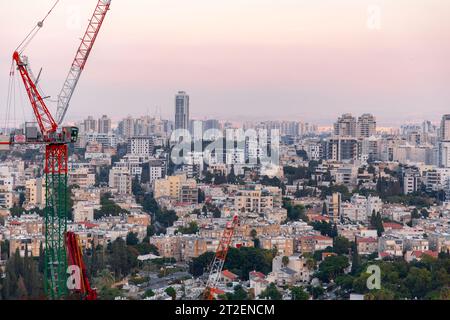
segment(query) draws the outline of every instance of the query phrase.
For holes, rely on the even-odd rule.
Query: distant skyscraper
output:
[[[175,102],[175,129],[185,129],[189,130],[189,95],[186,94],[186,92],[181,91],[176,95]]]
[[[203,122],[204,130],[207,131],[205,130],[215,129],[220,130],[220,124],[218,120],[212,119],[210,119]]]
[[[440,133],[440,140],[443,141],[450,141],[450,114],[445,114],[447,115],[444,115],[441,122]]]
[[[119,134],[123,136],[123,137],[130,138],[134,136],[135,134],[135,119],[134,119],[130,116],[128,116],[128,117],[122,120],[119,124],[118,128]]]
[[[358,118],[357,133],[358,138],[367,138],[376,134],[376,121],[375,117],[371,114],[364,114]]]
[[[334,125],[334,133],[336,136],[345,137],[356,137],[356,131],[357,125],[356,118],[354,117],[350,114],[343,114],[342,116],[338,118],[337,122]]]
[[[448,114],[443,116],[441,123],[440,129],[439,154],[439,165],[442,167],[450,167],[450,114]]]
[[[98,121],[98,133],[108,134],[111,130],[111,119],[109,118],[105,115],[103,115]]]
[[[85,132],[96,132],[97,130],[97,122],[92,116],[88,116],[88,118],[84,120],[84,128]]]

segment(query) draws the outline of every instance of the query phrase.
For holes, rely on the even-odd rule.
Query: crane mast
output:
[[[69,104],[77,85],[83,71],[88,58],[94,45],[99,32],[110,6],[111,0],[99,0],[93,15],[79,47],[61,91],[58,97],[56,118],[58,125],[61,125],[68,110]]]
[[[213,261],[210,266],[210,270],[208,280],[203,294],[203,298],[207,300],[213,300],[216,292],[219,281],[228,252],[235,230],[239,223],[239,219],[238,215],[235,215],[232,220],[233,221],[228,222],[226,226],[220,241]]]

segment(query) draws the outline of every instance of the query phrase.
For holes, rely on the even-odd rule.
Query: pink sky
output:
[[[327,125],[341,113],[351,112],[357,115],[366,112],[373,112],[382,124],[389,125],[426,118],[436,121],[444,113],[448,113],[450,104],[450,0],[230,0],[224,1],[188,0],[112,0],[111,10],[71,105],[67,118],[77,120],[91,114],[95,116],[105,113],[117,118],[131,114],[136,116],[160,108],[164,116],[172,118],[174,93],[185,89],[191,96],[191,113],[197,117],[213,117],[237,119],[268,118],[305,120]],[[44,28],[27,50],[34,69],[44,68],[41,85],[49,95],[57,96],[96,0],[62,0],[48,20]],[[37,20],[43,16],[55,0],[1,0],[0,5],[2,16],[0,23],[0,110],[4,110],[11,53]],[[372,30],[367,27],[368,8],[374,5],[381,9],[381,30]]]

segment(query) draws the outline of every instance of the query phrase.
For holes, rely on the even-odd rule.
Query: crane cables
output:
[[[42,20],[38,21],[38,22],[27,35],[23,41],[19,44],[15,51],[19,52],[21,54],[34,38],[43,26],[45,21],[52,12],[56,6],[57,6],[60,1],[61,0],[57,0]]]

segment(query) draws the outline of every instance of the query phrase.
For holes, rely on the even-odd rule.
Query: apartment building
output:
[[[378,251],[378,241],[376,238],[370,237],[356,237],[356,242],[357,246],[358,254],[363,255],[368,255],[374,253]]]
[[[29,206],[40,207],[44,206],[46,201],[45,188],[45,178],[37,178],[35,179],[31,179],[26,181],[25,186],[25,204]]]
[[[302,236],[297,239],[297,248],[298,252],[305,253],[312,253],[319,250],[324,250],[328,247],[333,247],[333,239],[329,237],[320,235],[305,235],[307,236]]]
[[[79,168],[72,171],[69,171],[68,176],[69,184],[72,185],[77,185],[81,188],[85,189],[91,187],[95,185],[95,173],[93,173],[91,169],[87,168]]]
[[[163,198],[167,198],[167,199],[185,204],[194,204],[198,203],[198,189],[196,181],[193,179],[188,179],[184,173],[183,175],[169,176],[163,179],[158,179],[154,181],[154,196],[156,200]]]
[[[109,187],[116,190],[118,194],[128,194],[128,195],[132,193],[132,176],[130,173],[129,169],[125,167],[114,167],[110,169],[109,178]]]
[[[25,257],[25,254],[32,257],[39,257],[41,244],[44,242],[44,235],[18,235],[16,236],[12,236],[9,240],[9,256],[13,256],[17,250],[18,250],[21,257]]]
[[[274,207],[274,196],[267,190],[254,188],[256,189],[251,189],[239,190],[235,196],[234,201],[235,209],[241,212],[255,212],[259,213],[268,210],[272,210]]]
[[[260,242],[260,247],[263,249],[271,250],[275,248],[276,248],[279,255],[285,256],[289,256],[293,255],[294,251],[294,240],[292,237],[276,236],[263,236],[259,238]]]
[[[9,186],[5,185],[0,185],[0,209],[8,209],[12,208],[14,203],[14,199],[12,190]]]

